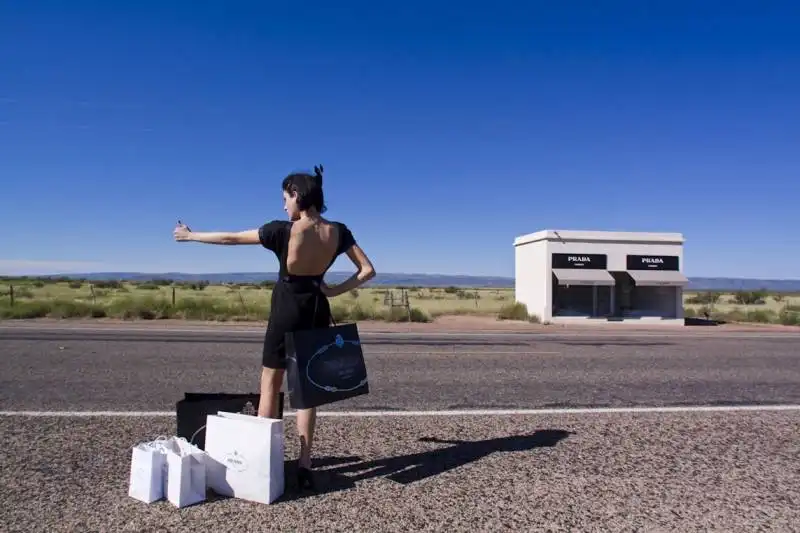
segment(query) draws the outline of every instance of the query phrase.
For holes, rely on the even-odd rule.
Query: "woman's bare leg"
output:
[[[277,418],[278,416],[279,395],[283,380],[284,370],[262,367],[260,390],[260,397],[258,413],[258,417]]]
[[[297,410],[297,424],[298,434],[300,441],[300,449],[299,466],[303,468],[311,468],[311,451],[313,444],[313,437],[315,428],[316,416],[316,408]]]

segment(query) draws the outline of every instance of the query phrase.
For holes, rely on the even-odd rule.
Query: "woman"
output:
[[[314,168],[315,173],[292,173],[282,181],[284,207],[289,221],[273,220],[256,229],[239,232],[194,232],[179,221],[174,233],[175,240],[227,245],[260,245],[274,253],[280,261],[279,277],[272,294],[270,317],[265,335],[262,361],[261,392],[258,416],[277,418],[278,398],[286,367],[284,334],[291,331],[328,327],[332,321],[328,298],[353,290],[375,276],[374,267],[345,224],[326,220],[320,216],[326,210],[322,185],[322,166]],[[300,488],[314,488],[311,473],[311,450],[316,419],[316,409],[304,409],[297,412],[297,423],[300,446],[297,479]],[[341,284],[329,287],[323,280],[324,275],[338,256],[344,252],[357,267],[357,272]]]

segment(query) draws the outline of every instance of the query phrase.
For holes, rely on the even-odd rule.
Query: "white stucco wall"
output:
[[[549,279],[541,273],[547,270],[549,257],[547,253],[546,242],[542,241],[524,246],[517,247],[515,255],[515,300],[526,305],[530,314],[536,314],[544,320],[543,310],[548,307],[549,298],[547,293]]]
[[[515,251],[515,297],[517,301],[526,304],[530,313],[537,314],[544,320],[552,320],[552,278],[551,257],[552,253],[601,254],[607,255],[607,271],[627,271],[627,255],[662,255],[679,256],[679,271],[684,271],[683,252],[684,237],[679,233],[610,232],[596,231],[544,230],[539,232],[519,237],[514,241]],[[682,318],[682,292],[679,288],[676,292],[676,307],[680,318]]]

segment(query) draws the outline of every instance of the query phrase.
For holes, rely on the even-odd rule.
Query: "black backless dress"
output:
[[[320,285],[324,275],[312,276],[300,276],[289,274],[286,263],[292,222],[288,221],[272,220],[259,228],[259,239],[263,247],[274,252],[278,258],[280,266],[278,279],[272,293],[270,315],[264,339],[262,365],[267,368],[286,369],[285,333],[295,331],[329,327],[331,323],[331,312],[328,298],[321,292]],[[336,252],[327,267],[326,271],[340,255],[350,249],[355,243],[354,236],[344,223],[332,222],[338,228],[339,240]]]

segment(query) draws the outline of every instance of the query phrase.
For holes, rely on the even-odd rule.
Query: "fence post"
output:
[[[93,284],[90,284],[90,289],[93,302],[93,304],[96,304],[96,296]]]
[[[10,305],[13,307],[15,304],[14,290],[14,286],[13,285],[9,285],[10,291]]]
[[[174,286],[172,288],[172,306],[175,307],[176,301],[176,290]]]

